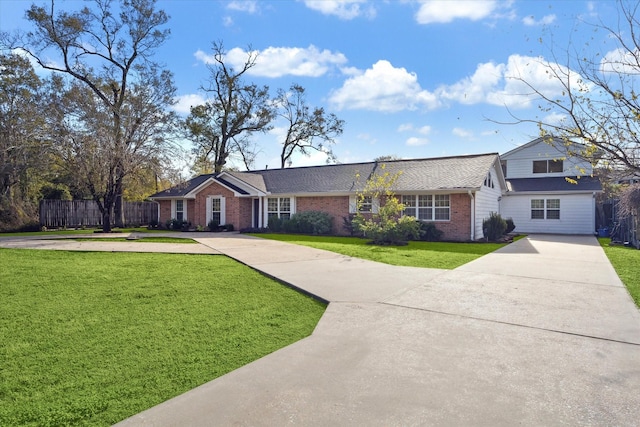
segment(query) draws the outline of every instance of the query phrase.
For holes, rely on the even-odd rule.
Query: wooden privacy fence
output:
[[[96,202],[92,200],[74,200],[70,201],[62,200],[41,200],[39,207],[39,215],[40,225],[45,227],[52,228],[65,227],[69,228],[86,227],[99,227],[103,225],[102,220],[102,216]],[[158,205],[154,202],[124,202],[124,207],[125,225],[132,226],[148,225],[158,221]],[[112,226],[114,223],[114,218],[112,214],[111,218]]]

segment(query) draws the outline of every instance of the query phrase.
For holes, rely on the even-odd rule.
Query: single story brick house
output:
[[[483,237],[482,222],[492,212],[500,212],[500,199],[507,188],[497,152],[477,155],[332,165],[239,172],[229,171],[198,176],[179,186],[154,194],[151,198],[159,204],[159,219],[161,224],[172,218],[189,222],[194,226],[207,226],[211,220],[221,225],[232,224],[236,230],[251,227],[267,227],[270,217],[287,218],[298,212],[321,211],[329,213],[333,218],[333,230],[335,234],[345,234],[343,218],[355,213],[357,192],[370,176],[381,171],[384,163],[384,171],[394,174],[401,172],[393,190],[406,207],[404,214],[435,224],[444,234],[443,239],[462,241],[475,240]],[[376,211],[380,201],[372,200],[365,210]]]

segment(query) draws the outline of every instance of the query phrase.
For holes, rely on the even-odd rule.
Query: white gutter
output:
[[[471,190],[468,190],[468,194],[470,198],[471,219],[470,222],[471,228],[470,237],[471,241],[475,241],[475,199],[473,194]]]

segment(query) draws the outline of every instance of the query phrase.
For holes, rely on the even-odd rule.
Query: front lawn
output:
[[[309,335],[324,312],[325,306],[282,285],[224,256],[129,253],[74,252],[0,249],[0,426],[110,425],[213,379]]]
[[[610,238],[598,238],[600,244],[620,278],[627,288],[636,305],[640,308],[640,250],[630,247],[619,245],[610,246]]]
[[[359,258],[400,266],[409,266],[427,268],[453,269],[494,251],[506,245],[502,243],[465,243],[412,241],[406,246],[375,246],[368,244],[368,240],[355,237],[315,236],[283,234],[254,234],[254,236],[264,238],[313,247]]]

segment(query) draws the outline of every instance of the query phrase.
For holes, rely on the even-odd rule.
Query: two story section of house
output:
[[[592,164],[575,154],[582,152],[578,145],[566,146],[564,142],[557,139],[539,138],[501,155],[501,163],[507,183],[507,192],[503,195],[500,205],[500,214],[505,218],[512,218],[516,227],[515,231],[522,233],[588,234],[595,234],[596,193],[603,191],[599,180],[592,176],[593,170]]]

